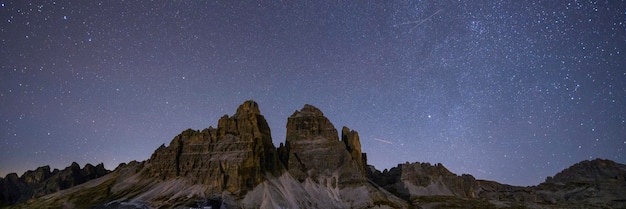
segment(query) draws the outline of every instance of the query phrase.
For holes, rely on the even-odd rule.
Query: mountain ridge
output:
[[[16,173],[7,174],[4,178],[0,178],[0,205],[21,202],[36,197],[42,196],[66,189],[103,176],[111,172],[103,167],[105,166],[101,163],[95,166],[88,163],[82,168],[75,161],[71,165],[62,170],[56,169],[50,172],[50,166],[41,166],[34,170],[28,170],[18,177]]]
[[[9,208],[44,208],[48,207],[85,208],[178,208],[208,206],[219,208],[464,208],[510,208],[514,207],[539,208],[582,206],[587,208],[624,207],[626,202],[620,195],[626,191],[626,166],[609,160],[582,161],[566,169],[536,186],[522,187],[512,186],[484,180],[477,180],[469,174],[456,175],[440,164],[420,163],[406,163],[381,171],[367,164],[367,155],[361,150],[358,132],[343,126],[340,133],[318,108],[307,104],[301,110],[297,110],[288,118],[286,140],[276,148],[272,142],[271,131],[255,101],[245,101],[232,116],[225,115],[219,119],[217,128],[209,127],[203,130],[187,129],[172,139],[168,147],[164,144],[157,148],[149,159],[141,162],[133,161],[119,166],[113,171],[80,183],[26,200],[25,198],[10,202],[4,200],[6,192],[0,193],[0,205]],[[47,174],[45,167],[38,172],[25,172],[23,182],[40,182]],[[17,174],[0,179],[0,188],[10,188],[7,179],[16,179]]]

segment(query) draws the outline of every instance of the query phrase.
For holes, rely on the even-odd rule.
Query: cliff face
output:
[[[343,142],[339,140],[339,135],[333,124],[326,118],[320,110],[313,106],[309,105],[305,105],[301,110],[293,113],[288,119],[287,126],[286,141],[284,146],[279,147],[280,157],[291,175],[301,182],[308,178],[316,180],[319,178],[327,179],[341,183],[357,182],[366,180],[365,169],[365,163],[362,156],[358,134],[345,128],[342,136]]]
[[[338,132],[320,110],[308,104],[300,111],[296,111],[287,121],[287,140],[277,149],[273,146],[270,130],[256,103],[250,100],[241,105],[232,117],[224,116],[219,120],[217,128],[208,128],[202,131],[186,130],[174,138],[168,146],[163,145],[157,149],[148,161],[116,171],[116,183],[110,186],[102,196],[117,196],[116,201],[127,201],[148,203],[153,208],[166,208],[197,201],[202,199],[220,203],[220,207],[237,208],[367,208],[377,205],[391,205],[397,208],[409,207],[404,201],[367,182],[364,170],[366,164],[357,133],[345,128],[342,135],[343,141],[339,140]]]
[[[357,164],[363,176],[367,176],[367,157],[366,153],[363,153],[361,149],[360,139],[357,131],[351,130],[347,127],[343,126],[342,131],[341,138],[352,158]]]
[[[324,114],[317,108],[311,105],[306,105],[300,110],[295,112],[288,118],[286,132],[286,142],[278,147],[279,158],[288,171],[278,178],[268,180],[249,192],[241,203],[243,208],[405,208],[410,207],[407,203],[368,181],[365,170],[366,160],[365,154],[361,150],[360,140],[357,132],[351,130],[346,127],[342,129],[341,140],[336,128]]]
[[[266,174],[280,174],[284,169],[278,158],[276,150],[272,143],[270,128],[258,109],[258,105],[251,100],[241,105],[232,117],[224,116],[220,119],[217,128],[209,128],[201,131],[187,130],[175,137],[167,148],[163,145],[157,149],[148,161],[145,168],[142,172],[145,176],[162,180],[172,179],[181,177],[191,180],[191,183],[207,185],[209,191],[218,194],[223,191],[227,191],[238,196],[253,188],[263,180]]]

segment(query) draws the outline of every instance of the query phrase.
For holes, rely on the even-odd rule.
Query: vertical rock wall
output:
[[[219,120],[217,128],[209,128],[202,131],[186,130],[172,140],[169,146],[160,146],[151,157],[143,173],[149,176],[164,180],[179,177],[184,177],[198,183],[210,186],[210,192],[219,193],[227,191],[238,196],[252,189],[263,180],[265,174],[280,174],[284,169],[278,159],[278,155],[272,142],[271,131],[265,119],[260,113],[257,103],[251,101],[247,101],[239,107],[232,117],[224,116]]]
[[[296,111],[288,118],[287,127],[286,140],[285,144],[279,147],[280,158],[287,168],[291,175],[300,181],[303,181],[308,178],[317,179],[320,177],[330,177],[334,175],[336,181],[340,183],[360,182],[366,179],[364,167],[365,163],[362,156],[360,144],[357,133],[346,128],[344,129],[345,133],[342,134],[343,142],[339,140],[339,135],[333,124],[324,115],[320,110],[313,106],[309,105],[305,105],[300,111]]]

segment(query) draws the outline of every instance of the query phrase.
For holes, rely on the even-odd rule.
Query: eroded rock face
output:
[[[341,139],[344,143],[353,160],[357,163],[362,175],[367,177],[367,160],[366,153],[362,153],[360,141],[359,136],[357,131],[351,130],[347,127],[344,126],[342,129]]]
[[[263,180],[266,173],[278,175],[285,170],[278,159],[278,155],[272,143],[270,128],[264,118],[260,113],[257,103],[252,101],[247,101],[239,107],[232,117],[224,116],[219,120],[217,129],[210,127],[202,131],[188,130],[184,131],[173,139],[168,147],[163,145],[156,150],[149,160],[143,172],[147,176],[163,180],[181,177],[189,179],[198,184],[209,185],[209,191],[218,194],[225,190],[236,196],[243,194],[247,191],[252,189]]]
[[[22,180],[27,184],[31,185],[40,183],[49,178],[53,175],[52,174],[49,166],[42,166],[33,171],[26,171],[22,176]],[[72,165],[76,164],[77,165],[78,164],[74,163]]]
[[[465,174],[460,177],[450,171],[440,164],[431,165],[430,163],[405,163],[391,169],[380,172],[373,168],[369,168],[370,175],[370,179],[379,185],[398,196],[408,200],[415,197],[424,196],[453,196],[465,198],[476,198],[475,192],[479,187],[477,181],[470,175]]]
[[[330,178],[339,184],[365,181],[364,162],[361,152],[360,144],[357,133],[346,129],[344,142],[340,141],[338,133],[334,126],[323,114],[320,110],[311,105],[306,105],[299,111],[295,111],[288,119],[285,145],[279,147],[280,158],[287,168],[290,174],[298,180],[303,181],[308,178],[316,180],[320,177],[325,178]]]

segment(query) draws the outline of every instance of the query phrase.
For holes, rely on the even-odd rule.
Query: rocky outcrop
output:
[[[560,172],[553,177],[548,177],[546,181],[538,186],[534,187],[538,202],[546,204],[573,205],[589,208],[611,207],[612,208],[626,208],[626,176],[626,165],[616,163],[610,160],[600,159],[596,159],[590,161],[586,160],[578,163]]]
[[[52,175],[51,171],[49,166],[42,166],[33,171],[29,170],[24,173],[21,178],[27,185],[32,185],[40,183],[51,177]],[[75,165],[77,166],[80,171],[80,167],[74,162],[69,168],[70,168]],[[67,167],[66,170],[68,170]]]
[[[349,129],[349,128],[344,126],[342,129],[341,139],[344,143],[353,160],[356,162],[363,176],[367,176],[367,160],[366,153],[362,153],[360,141],[359,137],[358,132]]]
[[[287,169],[287,173],[277,179],[271,179],[251,191],[244,201],[244,208],[275,208],[279,207],[294,208],[390,208],[407,208],[408,204],[367,180],[365,171],[366,159],[365,154],[362,153],[358,133],[344,126],[340,137],[335,127],[330,121],[318,108],[307,104],[300,110],[295,112],[288,118],[285,143],[279,146],[278,151],[281,160]]]
[[[533,208],[537,207],[533,190],[527,187],[522,187],[512,186],[490,181],[477,180],[472,176],[468,174],[464,174],[459,176],[451,172],[441,164],[419,163],[409,163],[407,162],[389,170],[379,171],[372,166],[368,167],[368,177],[374,182],[393,194],[406,200],[417,206],[423,206],[429,208],[468,208],[527,207]]]
[[[14,173],[8,174],[4,179],[0,180],[0,204],[14,203],[24,201],[28,199],[45,195],[70,188],[72,187],[103,176],[109,173],[111,171],[106,170],[102,163],[95,166],[88,164],[82,169],[80,167],[75,161],[69,166],[62,170],[55,169],[52,173],[49,166],[43,166],[33,170],[26,171],[23,175],[19,177]]]
[[[324,115],[319,109],[311,105],[306,105],[299,111],[295,111],[288,119],[285,146],[281,145],[279,148],[280,157],[291,175],[301,182],[309,178],[316,180],[319,178],[326,179],[340,184],[365,181],[364,162],[362,156],[357,132],[351,132],[345,127],[346,133],[341,138],[346,138],[343,143],[339,139],[339,135],[333,124]]]
[[[479,185],[473,176],[466,174],[458,176],[450,171],[440,164],[432,165],[429,163],[409,163],[407,162],[391,169],[381,172],[373,168],[369,169],[369,176],[372,181],[398,196],[408,200],[421,196],[454,196],[464,198],[475,198]]]
[[[481,180],[477,180],[479,187],[475,192],[476,194],[476,198],[489,200],[494,201],[498,201],[504,205],[508,205],[509,207],[513,207],[521,203],[527,207],[533,208],[537,207],[537,200],[535,192],[532,187],[526,187],[507,185],[492,181]]]
[[[596,159],[590,161],[588,160],[582,161],[573,165],[566,169],[558,173],[553,177],[547,177],[545,184],[564,184],[578,182],[587,182],[596,181],[600,179],[613,179],[619,182],[626,182],[626,165],[620,164],[610,160],[602,159]]]
[[[107,201],[142,203],[148,203],[151,208],[167,208],[183,205],[190,205],[199,199],[222,202],[220,207],[231,208],[367,208],[384,205],[400,208],[408,207],[407,203],[367,181],[363,171],[365,163],[357,133],[346,128],[344,141],[339,140],[339,134],[333,125],[320,110],[308,104],[300,111],[296,111],[287,121],[287,140],[277,149],[273,146],[269,128],[256,103],[252,101],[247,101],[239,107],[232,117],[224,116],[219,120],[217,128],[208,128],[202,131],[186,130],[174,138],[168,146],[163,145],[156,150],[149,160],[142,164],[115,171],[118,176],[111,187],[105,190],[107,196],[113,196],[118,199]],[[137,174],[132,174],[132,170],[137,170]]]
[[[335,208],[365,208],[380,205],[390,205],[401,208],[409,206],[405,202],[368,182],[363,171],[365,163],[357,133],[346,128],[345,140],[340,142],[338,133],[333,125],[320,110],[308,104],[300,111],[296,111],[287,121],[287,140],[277,150],[271,142],[270,130],[255,102],[249,101],[241,105],[232,117],[224,116],[219,120],[217,128],[209,128],[201,131],[187,130],[173,139],[169,146],[162,145],[154,153],[139,172],[139,176],[131,176],[124,180],[115,180],[127,183],[115,185],[109,190],[114,193],[135,193],[139,195],[126,195],[116,201],[131,201],[151,202],[150,207],[172,207],[178,202],[189,202],[196,198],[218,200],[223,203],[221,207],[231,208],[308,208],[312,207]],[[130,184],[139,185],[130,187],[126,186]],[[149,179],[157,179],[156,183]],[[139,187],[144,189],[132,190]]]
[[[272,174],[279,175],[284,169],[278,159],[278,155],[272,141],[270,128],[264,118],[260,113],[257,103],[253,101],[247,101],[239,107],[232,117],[224,116],[219,120],[217,129],[210,127],[201,131],[188,129],[175,137],[167,147],[163,145],[156,150],[146,164],[146,166],[142,172],[146,178],[154,178],[162,181],[177,178],[186,178],[194,184],[200,184],[208,186],[208,193],[219,194],[226,191],[236,196],[241,196],[264,180],[265,174]]]

